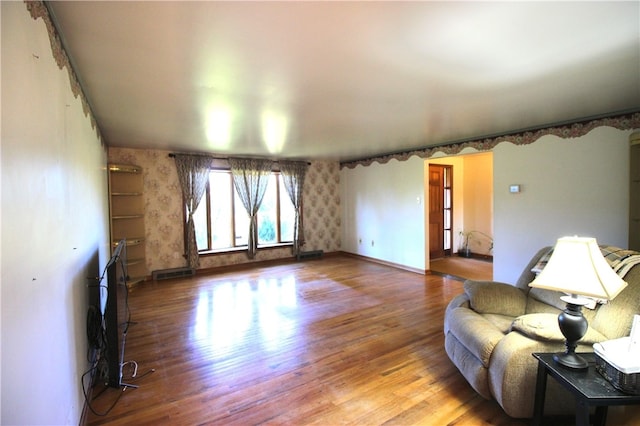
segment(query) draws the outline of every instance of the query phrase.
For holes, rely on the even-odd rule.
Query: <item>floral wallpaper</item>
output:
[[[339,191],[340,171],[339,162],[313,162],[308,170],[305,182],[303,198],[303,215],[305,234],[305,244],[303,248],[305,251],[314,250],[323,250],[327,252],[333,252],[341,249],[341,216]]]
[[[149,275],[156,270],[186,266],[186,261],[183,256],[183,212],[182,199],[174,159],[169,157],[169,151],[132,149],[111,147],[108,153],[109,163],[138,165],[143,169],[145,212],[146,263]],[[311,163],[305,181],[303,197],[303,216],[305,231],[305,243],[303,250],[322,250],[327,253],[341,250],[341,226],[339,188],[339,162],[317,161]],[[259,251],[255,259],[249,260],[244,252],[237,252],[204,256],[200,259],[202,269],[252,262],[292,257],[291,248],[285,247]]]

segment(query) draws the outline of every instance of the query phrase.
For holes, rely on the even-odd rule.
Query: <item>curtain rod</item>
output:
[[[174,153],[170,153],[169,152],[168,157],[173,158],[177,155],[191,155],[209,157],[219,160],[227,160],[230,158],[228,157],[224,157],[214,156],[207,154],[195,153],[197,154],[188,154]],[[277,160],[272,160],[270,160],[276,163],[280,162]],[[312,165],[310,164],[312,163],[307,161],[307,165]],[[296,160],[290,160],[293,161],[298,161]],[[243,157],[246,158],[250,158],[248,157]]]

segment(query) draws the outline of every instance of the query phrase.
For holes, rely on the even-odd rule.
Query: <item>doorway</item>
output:
[[[436,259],[451,256],[452,252],[453,230],[453,168],[451,165],[429,164],[429,253],[430,259]]]
[[[429,256],[426,262],[429,270],[437,272],[443,270],[443,264],[471,259],[455,256],[465,242],[463,236],[470,233],[474,236],[467,240],[472,257],[486,261],[492,259],[493,238],[493,152],[483,152],[433,158],[426,161],[424,175],[425,199],[425,233],[429,233],[425,238],[425,257]],[[441,214],[444,225],[445,181],[444,170],[441,178],[436,174],[431,175],[431,166],[450,166],[448,177],[451,191],[446,193],[450,195],[451,211],[449,226],[451,230],[449,251],[444,253],[432,249],[444,243],[444,226],[442,241],[438,238],[440,234],[436,225],[431,225],[431,215],[436,219]],[[435,191],[434,198],[438,200],[438,194],[442,193],[442,206],[428,206],[426,200],[430,201],[432,184]],[[443,181],[442,192],[435,186],[439,179]]]

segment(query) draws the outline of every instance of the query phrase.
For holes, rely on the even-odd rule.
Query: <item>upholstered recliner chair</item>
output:
[[[485,399],[495,399],[509,416],[516,418],[527,418],[533,415],[537,362],[531,353],[538,352],[564,352],[564,339],[558,327],[557,317],[566,304],[560,300],[561,293],[531,288],[527,285],[535,278],[534,268],[542,263],[550,250],[550,246],[540,250],[527,265],[515,285],[488,281],[477,281],[467,280],[464,285],[464,293],[454,298],[447,307],[444,320],[445,346],[446,353],[472,387]],[[633,262],[640,260],[640,253],[609,247],[600,246],[609,261],[613,257],[620,261],[623,253],[628,272],[622,278],[629,284],[614,300],[591,309],[583,308],[583,312],[589,323],[589,328],[575,352],[593,352],[592,343],[618,338],[629,335],[634,314],[640,314],[640,264],[633,266]],[[548,380],[545,414],[572,414],[575,409],[573,398],[553,380]]]

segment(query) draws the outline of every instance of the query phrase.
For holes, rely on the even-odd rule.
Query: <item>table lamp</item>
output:
[[[565,310],[561,312],[558,318],[559,327],[565,339],[566,352],[553,354],[555,362],[572,369],[585,369],[588,365],[584,359],[575,353],[575,349],[579,340],[585,335],[589,324],[580,309],[590,301],[583,296],[606,300],[610,300],[616,297],[627,285],[613,270],[603,256],[595,238],[577,237],[564,237],[558,239],[551,256],[547,264],[534,281],[529,284],[530,287],[552,290],[569,294],[560,298],[567,304]]]

